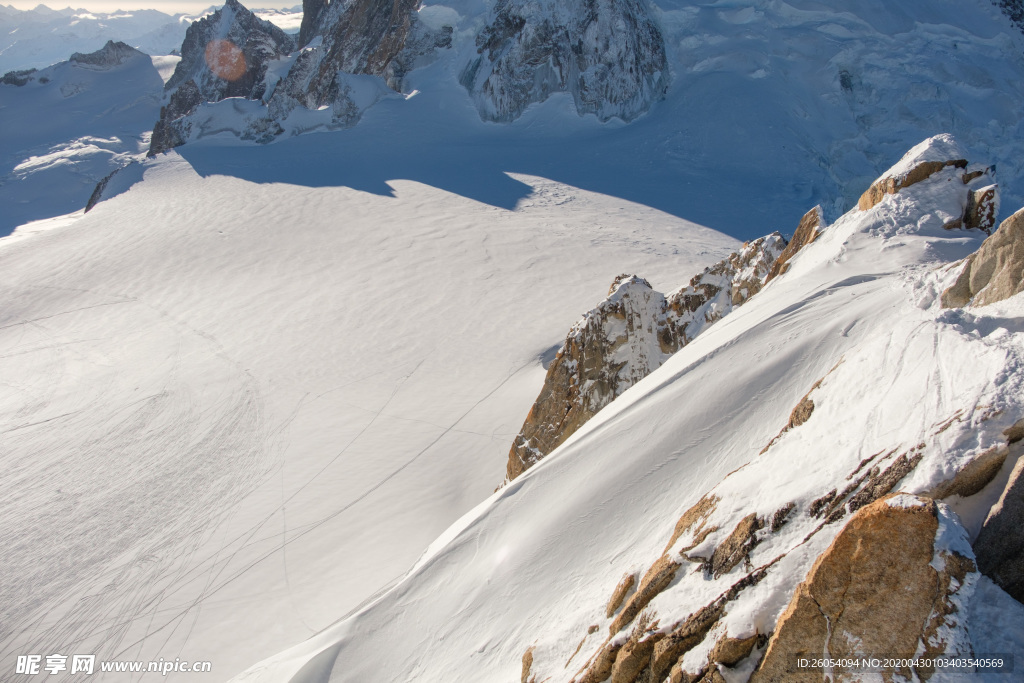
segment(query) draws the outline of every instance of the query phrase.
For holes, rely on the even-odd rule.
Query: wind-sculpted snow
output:
[[[615,117],[628,121],[647,111],[652,103],[663,96],[669,84],[669,70],[663,35],[642,0],[499,0],[488,24],[477,37],[478,56],[465,67],[460,79],[472,96],[483,118],[494,121],[509,121],[519,117],[530,104],[542,102],[556,92],[570,92],[579,115],[594,113],[602,122]]]
[[[297,680],[328,669],[335,681],[547,680],[552,683],[655,680],[692,681],[719,671],[760,680],[788,680],[794,646],[819,655],[980,655],[1024,648],[1024,608],[977,572],[971,545],[1022,452],[1019,421],[1024,414],[1024,302],[1019,295],[988,307],[955,312],[940,308],[938,294],[958,276],[951,264],[976,248],[985,233],[945,227],[967,204],[974,163],[965,168],[950,165],[830,224],[751,300],[700,335],[605,408],[539,464],[496,493],[442,535],[398,585],[357,614],[240,676],[239,682]],[[1003,681],[1002,673],[975,673],[975,680]],[[848,671],[836,671],[836,680],[856,680]],[[394,643],[418,643],[396,654]],[[844,630],[828,630],[831,618]]]
[[[174,151],[126,168],[106,184],[114,192],[83,215],[35,223],[0,241],[0,458],[5,474],[0,483],[0,592],[0,667],[12,666],[16,655],[94,652],[107,659],[212,661],[212,674],[170,674],[168,682],[224,681],[258,660],[326,627],[400,576],[437,535],[491,492],[504,471],[508,444],[543,377],[543,354],[618,268],[636,269],[664,281],[698,270],[737,249],[735,239],[648,208],[534,177],[516,176],[529,195],[506,209],[413,181],[391,180],[391,195],[339,187],[244,181],[221,173],[202,175]],[[311,165],[304,148],[285,145],[217,149],[218,162],[249,167],[248,152],[275,168]],[[337,136],[317,136],[315,149],[330,162],[313,168],[323,174],[342,156]]]

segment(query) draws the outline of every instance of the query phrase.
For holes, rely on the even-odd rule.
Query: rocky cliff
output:
[[[621,275],[613,281],[607,298],[574,326],[548,369],[544,385],[510,451],[506,477],[510,481],[543,458],[610,402],[663,364],[665,360],[705,329],[758,292],[786,245],[783,236],[775,233],[745,244],[743,249],[691,279],[690,283],[666,296],[654,290],[647,281],[634,275]]]
[[[499,0],[488,23],[476,38],[478,56],[465,67],[460,80],[472,95],[483,118],[494,121],[510,121],[521,115],[529,104],[543,101],[556,92],[570,92],[579,114],[592,113],[605,120],[615,117],[628,121],[647,111],[651,104],[663,96],[669,84],[669,70],[662,33],[651,16],[647,4],[639,0]]]
[[[221,10],[191,26],[182,47],[182,60],[166,87],[171,96],[152,135],[151,155],[184,143],[188,139],[226,130],[247,139],[267,143],[287,130],[334,129],[354,126],[364,110],[393,90],[400,90],[405,73],[435,50],[451,46],[452,27],[430,30],[416,20],[416,0],[341,0],[332,3],[307,1],[298,43],[271,23],[260,20],[236,0],[229,0]],[[233,97],[249,100],[252,104],[237,104],[229,110],[203,106]]]
[[[270,62],[288,55],[295,49],[294,39],[269,22],[261,20],[236,0],[228,0],[221,9],[193,23],[188,29],[181,51],[182,58],[165,87],[169,97],[151,137],[150,156],[182,144],[190,137],[194,123],[189,117],[200,105],[235,97],[259,101],[265,96],[268,86],[266,79]]]

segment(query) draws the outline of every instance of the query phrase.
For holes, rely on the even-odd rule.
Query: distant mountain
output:
[[[67,8],[56,11],[42,4],[31,10],[19,10],[11,6],[0,5],[0,73],[31,68],[42,68],[66,59],[74,52],[91,52],[100,48],[109,40],[124,42],[150,55],[166,55],[178,52],[190,22],[216,11],[216,6],[199,13],[181,13],[169,14],[156,10],[142,10],[99,12]],[[287,10],[255,10],[262,18],[278,24],[284,31],[297,32],[301,16],[301,5]]]
[[[89,53],[101,48],[109,40],[124,42],[150,55],[166,55],[179,49],[187,28],[194,16],[184,14],[168,14],[155,10],[140,10],[99,13],[71,9],[53,10],[42,4],[33,9],[23,11],[8,7],[0,7],[0,73],[30,68],[42,68],[67,59],[74,52]]]

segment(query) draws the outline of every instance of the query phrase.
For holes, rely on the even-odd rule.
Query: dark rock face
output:
[[[184,143],[189,132],[189,122],[184,118],[204,102],[216,102],[233,96],[260,101],[266,90],[265,78],[269,61],[283,57],[295,50],[293,38],[271,23],[259,19],[236,0],[229,0],[222,9],[192,24],[189,28],[182,46],[182,58],[165,88],[171,95],[154,130],[149,155],[153,155]]]
[[[25,70],[19,70],[8,72],[0,78],[0,84],[10,85],[19,87],[27,84],[34,78],[33,76],[37,71],[37,69],[29,69]]]
[[[556,448],[593,416],[623,392],[662,365],[667,358],[692,340],[695,336],[760,290],[771,268],[787,244],[780,234],[775,233],[746,244],[743,249],[691,279],[688,285],[666,296],[654,290],[647,281],[636,276],[621,275],[613,282],[607,299],[575,325],[550,366],[542,389],[510,451],[506,479],[512,480]]]
[[[1018,601],[1024,602],[1024,457],[1017,461],[1011,474],[1010,479],[997,503],[990,512],[973,546],[977,558],[979,570],[990,578]]]
[[[995,4],[1001,8],[1001,9],[1022,32],[1024,32],[1024,0],[993,0]]]
[[[323,11],[328,5],[327,0],[303,0],[303,15],[300,27],[298,43],[299,48],[305,47],[310,42],[317,27],[321,15]]]
[[[521,115],[529,104],[543,101],[556,92],[571,92],[579,114],[594,113],[603,121],[615,117],[628,121],[647,111],[651,104],[662,97],[668,86],[669,74],[663,36],[643,3],[638,0],[569,0],[565,2],[517,0],[499,0],[490,22],[477,37],[478,57],[467,65],[460,80],[474,97],[482,118],[493,121],[510,121]]]
[[[303,122],[302,127],[345,128],[357,123],[364,109],[376,101],[364,85],[353,85],[353,77],[380,76],[394,90],[400,89],[403,75],[436,49],[451,47],[452,28],[430,31],[415,21],[418,0],[306,0],[298,43],[270,23],[261,21],[235,0],[230,0],[219,12],[191,26],[182,47],[182,60],[166,88],[172,93],[153,134],[150,155],[181,145],[188,139],[209,131],[232,130],[243,138],[267,143],[285,131],[284,122],[298,108],[325,112]],[[196,111],[201,103],[218,102],[234,96],[262,103],[265,107],[242,107],[234,123],[219,121]],[[293,56],[285,76],[268,72],[269,61]],[[377,99],[387,92],[383,85]],[[357,98],[354,87],[363,91]]]
[[[93,67],[100,69],[110,68],[124,63],[136,57],[147,57],[142,52],[122,42],[108,41],[101,49],[89,54],[77,53],[72,54],[69,61],[73,64],[80,66]]]

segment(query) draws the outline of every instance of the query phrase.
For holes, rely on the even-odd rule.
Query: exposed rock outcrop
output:
[[[578,114],[595,113],[602,121],[615,117],[628,121],[642,114],[665,93],[670,78],[663,37],[646,4],[638,0],[572,0],[557,2],[553,0],[499,0],[487,25],[477,37],[478,56],[465,67],[460,80],[473,96],[483,119],[494,121],[510,121],[521,115],[529,104],[543,101],[556,91],[572,94]]]
[[[418,4],[417,0],[341,0],[324,6],[315,5],[313,9],[320,8],[316,22],[300,39],[306,47],[282,81],[271,101],[271,116],[279,120],[297,105],[313,110],[331,106],[335,111],[334,122],[341,126],[353,124],[353,99],[346,84],[339,74],[387,76],[389,67],[404,47],[414,21],[413,17]]]
[[[973,545],[980,571],[989,577],[1020,602],[1024,602],[1024,457],[1018,459],[1007,484],[997,503],[993,507]],[[1016,455],[1022,449],[1016,448]]]
[[[221,10],[191,26],[182,47],[182,59],[167,86],[170,98],[153,133],[150,155],[185,143],[189,139],[228,130],[245,139],[266,143],[289,130],[298,131],[321,127],[333,129],[355,126],[364,110],[401,85],[406,72],[420,65],[438,48],[451,47],[452,27],[431,30],[416,21],[416,0],[309,0],[305,5],[298,43],[275,26],[257,18],[236,0],[229,0]],[[207,111],[202,104],[219,102],[233,96],[252,101],[249,105],[236,104],[231,110]]]
[[[573,327],[548,370],[544,385],[511,449],[507,469],[507,480],[513,479],[547,455],[611,401],[662,364],[709,325],[715,322],[760,290],[770,269],[787,244],[780,234],[775,233],[749,243],[741,250],[694,277],[688,285],[666,296],[655,291],[647,281],[636,276],[622,275],[613,282],[608,298]]]
[[[964,306],[969,303],[975,306],[982,306],[1001,301],[1024,291],[1024,208],[1004,221],[996,232],[985,240],[979,250],[970,256],[955,283],[942,293],[942,306],[947,308]]]
[[[75,53],[71,55],[69,61],[76,66],[101,70],[118,66],[134,58],[148,58],[145,54],[125,43],[110,40],[100,49],[91,53]]]
[[[261,101],[267,90],[266,76],[270,61],[284,57],[296,48],[293,38],[271,23],[258,18],[236,0],[228,0],[220,10],[193,23],[188,30],[181,49],[182,58],[165,87],[170,96],[154,129],[149,152],[150,156],[182,144],[188,139],[193,124],[188,117],[204,102],[217,102],[232,96]]]
[[[894,194],[905,188],[923,181],[942,169],[950,166],[966,170],[968,165],[967,154],[952,135],[944,134],[927,139],[907,152],[899,162],[874,182],[859,199],[858,207],[862,212],[877,205],[887,194]]]
[[[994,4],[1000,7],[1004,14],[1024,33],[1024,0],[993,0]]]
[[[825,223],[821,207],[818,205],[806,213],[802,218],[793,236],[782,253],[773,265],[766,279],[765,283],[786,272],[789,268],[789,262],[798,252],[817,238],[825,228]]]
[[[31,69],[10,71],[4,74],[0,79],[0,84],[10,85],[18,87],[26,85],[33,80],[33,76],[38,70],[33,68]]]
[[[900,494],[877,501],[859,511],[816,562],[780,618],[763,658],[750,680],[754,683],[821,680],[822,672],[795,671],[794,656],[843,658],[882,654],[911,658],[921,645],[928,654],[955,654],[962,644],[938,637],[939,628],[963,631],[965,615],[958,614],[958,593],[963,592],[977,574],[973,559],[956,549],[941,546],[939,524],[951,525],[963,532],[952,512],[928,498]],[[837,680],[848,680],[849,670],[836,667]],[[895,671],[909,677],[909,670]]]
[[[979,229],[991,234],[999,208],[999,187],[994,183],[995,167],[969,163],[965,151],[950,134],[941,134],[925,140],[907,152],[901,160],[873,183],[860,198],[858,208],[862,211],[870,210],[885,198],[924,181],[949,169],[954,169],[953,173],[946,173],[946,180],[951,181],[959,180],[966,187],[961,200],[961,207],[958,215],[946,216],[945,229]]]

